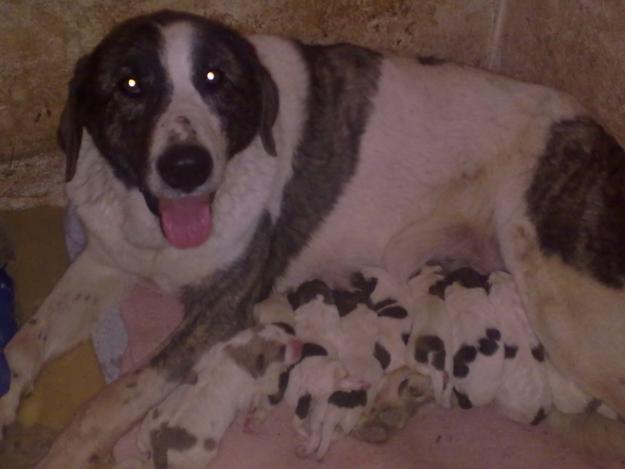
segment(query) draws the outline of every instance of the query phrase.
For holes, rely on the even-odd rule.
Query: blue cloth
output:
[[[3,352],[4,348],[15,334],[17,330],[17,324],[15,318],[14,299],[14,286],[13,281],[3,266],[0,270],[0,396],[4,395],[10,389],[11,375],[8,363]]]
[[[92,341],[105,381],[110,383],[119,377],[122,356],[128,344],[128,337],[125,326],[119,310],[119,305],[114,305],[101,315],[92,333]],[[86,245],[86,233],[74,207],[70,204],[67,209],[64,222],[66,245],[71,262],[77,257]]]

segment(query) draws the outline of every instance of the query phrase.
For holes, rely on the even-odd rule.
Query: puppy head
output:
[[[128,188],[137,188],[144,194],[147,206],[160,220],[165,236],[172,245],[181,248],[197,246],[205,241],[211,233],[211,200],[222,182],[227,161],[249,146],[257,136],[268,154],[276,154],[272,131],[278,110],[278,95],[276,87],[268,72],[261,64],[252,45],[245,38],[226,27],[210,20],[184,13],[163,11],[131,19],[114,28],[90,54],[79,61],[69,87],[69,93],[58,133],[59,144],[67,156],[66,180],[71,180],[76,170],[84,131],[89,133],[98,151]]]
[[[301,355],[302,344],[294,335],[278,325],[271,324],[264,326],[257,326],[237,334],[226,346],[224,350],[240,367],[256,379],[261,378],[270,372],[277,372],[298,361]]]

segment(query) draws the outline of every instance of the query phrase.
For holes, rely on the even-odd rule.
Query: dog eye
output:
[[[121,80],[119,84],[120,90],[127,95],[135,97],[140,95],[142,93],[142,89],[139,81],[136,77],[132,76],[128,76]]]
[[[215,89],[220,86],[223,81],[223,73],[216,69],[209,69],[206,73],[204,78],[206,86],[210,89]]]

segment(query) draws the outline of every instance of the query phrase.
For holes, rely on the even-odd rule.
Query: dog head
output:
[[[59,142],[67,157],[66,180],[71,180],[76,170],[84,132],[88,133],[97,149],[110,165],[115,175],[130,189],[136,188],[144,194],[147,206],[159,219],[165,237],[174,247],[185,248],[202,244],[211,234],[211,202],[223,179],[225,167],[232,157],[249,146],[258,136],[267,154],[276,155],[272,131],[278,110],[278,94],[276,86],[268,72],[259,61],[254,48],[243,36],[218,23],[186,13],[163,11],[131,19],[114,28],[91,53],[79,60],[69,87],[69,93],[58,133]]]

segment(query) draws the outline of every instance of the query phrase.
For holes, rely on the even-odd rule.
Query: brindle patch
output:
[[[150,443],[152,450],[152,456],[155,469],[167,469],[168,465],[168,459],[167,454],[169,450],[173,450],[182,452],[191,448],[197,443],[197,438],[189,433],[184,428],[178,427],[170,427],[164,422],[159,429],[152,430],[150,434]]]
[[[625,153],[613,137],[606,133],[602,127],[588,117],[580,117],[576,119],[560,121],[552,126],[547,146],[536,167],[532,182],[526,194],[528,216],[535,226],[541,252],[548,256],[557,256],[570,266],[590,274],[598,281],[609,287],[622,288],[624,284],[625,268]]]
[[[267,340],[255,334],[248,344],[237,346],[230,344],[223,349],[240,367],[248,372],[252,377],[257,378],[261,377],[265,372],[271,363],[284,360],[284,346],[278,342]]]
[[[308,71],[310,87],[306,101],[306,119],[299,145],[295,153],[293,163],[293,175],[284,189],[280,216],[276,224],[269,264],[265,271],[267,275],[274,278],[285,270],[290,259],[294,258],[308,242],[328,215],[355,172],[358,164],[361,141],[372,109],[372,100],[377,92],[381,66],[381,55],[365,48],[344,44],[325,46],[307,45],[296,43]],[[265,295],[271,288],[268,284]]]

